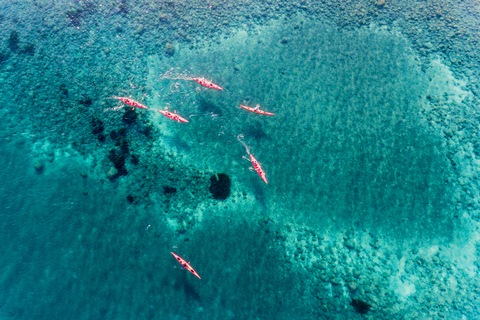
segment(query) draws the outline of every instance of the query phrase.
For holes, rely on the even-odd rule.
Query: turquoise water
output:
[[[479,319],[478,245],[479,241],[478,126],[478,6],[473,2],[421,2],[361,1],[353,5],[349,2],[189,1],[140,2],[126,1],[0,1],[0,88],[2,96],[0,131],[1,222],[0,227],[0,319]],[[265,169],[268,185],[252,170],[246,147]],[[201,280],[182,268],[169,252],[185,257],[200,275]],[[189,124],[173,122],[156,111],[168,108],[189,120]],[[151,110],[132,109],[112,96],[129,97],[148,106]],[[211,182],[227,175],[232,187],[223,187],[221,200]],[[202,76],[223,87],[223,91],[208,89],[191,80]],[[260,106],[276,116],[262,116],[240,109],[239,105]]]

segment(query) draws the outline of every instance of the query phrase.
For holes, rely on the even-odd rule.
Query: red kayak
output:
[[[212,83],[211,81],[207,80],[204,78],[193,78],[191,79],[202,85],[212,89],[223,90],[223,88],[217,85]]]
[[[267,115],[274,115],[274,113],[270,113],[270,112],[263,111],[259,109],[260,105],[256,105],[258,106],[254,108],[246,106],[240,105],[240,107],[249,111],[260,114]]]
[[[251,155],[249,147],[240,139],[243,138],[243,135],[238,135],[240,136],[237,136],[238,141],[244,146],[246,150],[249,155],[250,159],[249,159],[244,156],[243,158],[247,160],[250,160],[253,166],[253,168],[260,176],[265,183],[268,184],[268,180],[267,182],[265,171],[262,168],[260,164],[252,154]],[[252,168],[249,169],[252,170]]]
[[[171,252],[172,254],[176,259],[182,266],[193,274],[200,279],[202,279],[201,278],[195,270],[191,267],[189,263],[185,262],[187,261],[185,260],[176,254],[172,252]]]
[[[135,107],[141,108],[144,109],[148,109],[148,107],[132,99],[124,97],[118,97],[114,96],[113,98],[117,99],[128,105]]]
[[[167,117],[173,120],[175,120],[179,122],[183,122],[188,123],[189,121],[182,117],[174,113],[170,112],[166,110],[157,110],[161,113]]]
[[[266,175],[260,164],[253,155],[249,153],[250,159],[255,170],[260,176],[265,183],[268,184],[266,177]]]

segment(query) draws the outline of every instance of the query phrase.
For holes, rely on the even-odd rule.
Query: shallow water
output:
[[[262,203],[268,213],[289,220],[294,216],[297,222],[306,222],[321,227],[332,215],[349,225],[356,224],[364,228],[371,228],[380,222],[384,232],[402,237],[408,225],[409,236],[446,236],[452,233],[449,185],[445,181],[452,172],[438,135],[427,127],[419,114],[430,93],[429,88],[443,85],[431,80],[420,70],[420,63],[404,38],[398,33],[374,27],[351,31],[338,31],[325,24],[305,22],[300,18],[289,26],[279,23],[249,33],[240,32],[226,40],[203,51],[187,50],[166,61],[166,66],[152,62],[151,83],[158,96],[152,105],[159,105],[165,100],[178,111],[190,114],[193,123],[186,127],[174,127],[180,155],[193,158],[192,163],[243,177],[249,188],[254,189],[259,177],[247,173],[244,161],[238,161],[245,152],[237,137],[242,134],[242,139],[266,168],[271,185],[261,188]],[[158,78],[159,71],[177,67],[181,70],[200,64],[214,74],[220,83],[227,83],[225,94],[203,90],[194,99],[189,91],[193,83],[180,80],[174,83],[176,90],[172,90],[172,81]],[[238,109],[241,103],[249,105],[262,104],[263,108],[278,113],[275,117],[258,117]],[[189,145],[188,152],[181,146],[179,140]],[[193,69],[191,73],[206,73]],[[155,120],[164,126],[162,119]],[[287,44],[281,41],[288,37]]]
[[[36,1],[1,1],[0,89],[2,94],[0,133],[0,222],[0,319],[462,319],[478,319],[478,221],[479,205],[477,128],[478,80],[477,8],[474,3],[433,1],[427,3],[337,2],[186,2]],[[212,196],[211,180],[223,172],[232,180],[228,198],[222,201]],[[248,152],[254,155],[266,172],[268,185],[249,167]],[[174,260],[171,251],[187,259],[203,279],[197,279]],[[148,106],[150,110],[133,109],[111,97],[128,96]],[[156,111],[166,108],[188,119],[189,123],[176,123]],[[202,76],[223,87],[223,91],[208,89],[191,80]],[[270,117],[254,114],[240,108],[240,104],[260,107],[276,114]]]

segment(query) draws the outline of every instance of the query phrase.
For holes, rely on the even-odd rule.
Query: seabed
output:
[[[479,8],[475,1],[287,1],[106,1],[0,1],[0,92],[3,100],[0,109],[0,244],[0,319],[454,319],[480,319],[480,282],[478,278],[480,209],[478,115],[480,87]],[[268,185],[252,170],[248,152],[255,156],[266,173]],[[169,252],[175,252],[191,264],[201,279],[184,270]],[[177,123],[156,111],[169,109],[190,122]],[[112,97],[130,97],[150,109],[133,108]],[[258,115],[239,107],[258,105],[275,116]],[[216,91],[191,80],[203,77],[224,88]]]

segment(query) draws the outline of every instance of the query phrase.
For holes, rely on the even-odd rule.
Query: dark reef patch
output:
[[[90,96],[83,95],[81,99],[78,102],[82,105],[88,107],[92,105],[93,103],[92,98],[88,97]]]
[[[122,119],[125,124],[131,125],[136,123],[138,119],[138,116],[136,112],[135,108],[131,108],[129,107],[127,108],[126,108]]]
[[[33,56],[35,52],[35,48],[34,44],[30,43],[28,44],[27,44],[21,49],[21,53],[24,54],[28,55]]]
[[[79,27],[81,22],[81,19],[83,14],[83,10],[81,9],[71,9],[73,10],[68,10],[66,13],[66,15],[70,21],[75,27]]]
[[[133,165],[137,165],[139,162],[139,156],[134,154],[131,154],[131,159],[130,157],[131,162]]]
[[[115,141],[119,141],[126,138],[126,130],[125,128],[121,128],[117,131],[118,130],[112,130],[109,134],[110,138]]]
[[[91,121],[91,125],[92,133],[97,136],[97,137],[100,142],[104,142],[106,139],[106,137],[104,133],[104,125],[102,121],[97,118],[92,118]]]
[[[120,145],[121,151],[124,154],[129,154],[130,152],[129,144],[127,140],[125,139],[123,140],[122,140]]]
[[[165,55],[168,57],[172,57],[174,55],[175,51],[175,47],[170,43],[166,43],[165,48]]]
[[[125,156],[121,151],[113,149],[111,149],[108,157],[109,159],[114,165],[118,172],[116,176],[120,176],[125,175],[128,173],[125,166]]]
[[[10,33],[10,35],[8,39],[8,46],[11,51],[18,51],[19,47],[19,42],[20,42],[19,38],[19,34],[18,31],[14,30]]]
[[[76,28],[80,27],[82,18],[85,18],[86,14],[90,13],[90,14],[94,12],[95,8],[95,4],[89,1],[85,1],[87,2],[82,6],[84,7],[68,10],[66,13],[67,18],[69,19],[73,26],[78,27]]]
[[[141,132],[147,137],[151,137],[152,136],[153,126],[150,124],[144,126]]]
[[[0,51],[0,63],[2,63],[8,59],[9,57],[9,53],[6,51]]]
[[[353,299],[350,305],[353,306],[356,312],[362,314],[366,314],[371,308],[371,306],[367,303],[358,299]]]
[[[63,98],[67,98],[69,94],[66,84],[61,84],[59,88],[61,92],[61,94],[65,97]]]
[[[221,173],[217,175],[212,175],[210,179],[210,185],[209,190],[212,194],[214,199],[221,200],[226,200],[229,196],[231,192],[231,181],[230,177],[226,174],[225,173]]]
[[[103,134],[104,130],[104,125],[102,121],[100,119],[96,118],[92,118],[91,121],[91,125],[92,133],[95,135]]]
[[[127,128],[121,128],[119,129],[110,131],[109,136],[114,142],[116,149],[111,149],[108,157],[118,171],[117,177],[128,173],[126,169],[125,164],[126,159],[130,154],[130,146],[127,137]],[[131,163],[137,164],[139,159],[138,156],[131,155]]]
[[[127,137],[127,132],[126,128],[120,128],[118,131],[114,130],[109,133],[110,138],[114,141],[115,146],[120,147],[120,150],[121,154],[128,155],[130,154],[130,148],[129,143]],[[133,160],[138,163],[138,157],[137,157]]]
[[[174,187],[168,186],[164,186],[163,188],[164,192],[163,190],[164,195],[171,195],[176,193],[177,191],[178,190]]]
[[[126,15],[129,11],[130,9],[126,0],[122,0],[120,4],[119,5],[119,10],[122,15]]]

